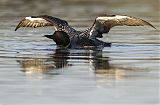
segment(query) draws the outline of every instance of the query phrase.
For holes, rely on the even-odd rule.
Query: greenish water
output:
[[[160,17],[158,13],[159,9],[159,2],[156,0],[136,0],[132,1],[128,0],[123,0],[119,1],[113,0],[95,0],[91,1],[81,0],[62,0],[56,1],[44,0],[36,0],[32,1],[28,0],[16,0],[12,1],[8,0],[2,0],[0,3],[0,76],[0,105],[60,105],[86,105],[93,104],[97,105],[116,104],[132,104],[136,105],[149,104],[159,104],[159,66],[160,55],[159,26],[160,28],[159,19]],[[111,48],[106,47],[102,51],[90,50],[79,50],[75,49],[69,50],[57,50],[54,42],[42,36],[44,35],[53,33],[53,27],[32,29],[33,28],[22,28],[15,32],[14,30],[19,21],[25,16],[46,14],[62,18],[68,21],[70,25],[79,30],[83,30],[89,27],[93,22],[96,16],[103,13],[109,13],[124,14],[145,19],[157,27],[157,30],[147,26],[143,27],[115,27],[108,34],[104,34],[103,40],[113,43]]]

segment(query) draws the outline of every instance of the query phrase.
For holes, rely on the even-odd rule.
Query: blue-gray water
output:
[[[28,0],[2,0],[0,3],[0,76],[0,105],[77,105],[90,105],[131,104],[137,105],[148,104],[159,104],[159,70],[160,65],[159,62],[160,58],[159,53],[160,51],[159,32],[159,4],[158,0],[123,0],[119,1],[113,0],[92,0],[94,1],[86,0],[61,0],[57,1],[41,0],[36,0],[32,1]],[[125,14],[145,19],[154,25],[158,30],[152,28],[147,26],[143,27],[132,27],[122,26],[113,28],[108,34],[104,34],[103,40],[113,43],[111,48],[105,48],[101,51],[91,50],[57,50],[54,42],[42,36],[44,35],[53,33],[53,27],[32,29],[33,28],[22,28],[15,32],[14,30],[19,21],[25,16],[46,14],[62,18],[68,21],[70,25],[79,30],[83,30],[89,27],[93,22],[96,16],[103,13],[110,13]]]

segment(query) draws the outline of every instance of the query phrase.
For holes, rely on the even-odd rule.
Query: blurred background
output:
[[[72,17],[72,18],[77,16],[83,17],[91,15],[95,16],[95,15],[103,13],[111,13],[126,14],[135,16],[135,15],[139,16],[143,16],[145,15],[146,17],[153,16],[155,17],[159,15],[159,8],[160,10],[159,4],[159,0],[13,0],[15,1],[9,0],[1,0],[0,3],[0,9],[1,16],[19,16],[36,15],[45,14],[57,16],[61,16],[66,17],[64,16]]]

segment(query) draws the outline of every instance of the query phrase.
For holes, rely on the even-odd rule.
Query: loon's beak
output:
[[[53,39],[53,35],[44,35],[44,37],[46,37],[50,39]]]

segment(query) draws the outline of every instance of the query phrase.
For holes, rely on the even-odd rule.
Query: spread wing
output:
[[[20,22],[17,26],[15,30],[15,32],[18,28],[23,27],[31,27],[35,28],[40,27],[51,26],[55,26],[55,29],[58,30],[59,28],[63,28],[64,25],[67,25],[68,27],[68,23],[64,20],[54,17],[45,15],[40,15],[42,16],[34,16],[26,17],[20,21]]]
[[[91,26],[90,36],[93,37],[99,37],[101,38],[103,33],[108,33],[111,28],[115,26],[124,26],[122,25],[131,26],[141,26],[148,25],[156,29],[153,25],[146,21],[138,18],[128,16],[122,15],[107,15],[105,16],[100,16],[96,18],[94,23],[92,27]]]

